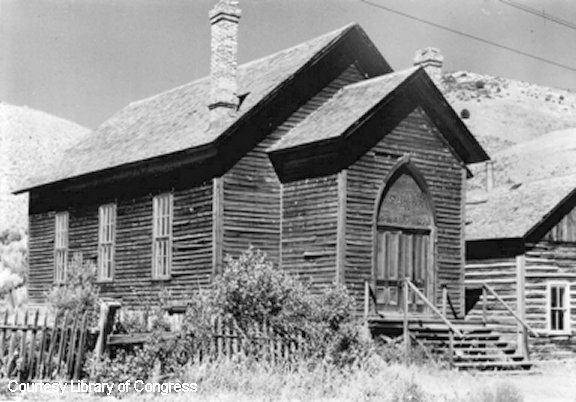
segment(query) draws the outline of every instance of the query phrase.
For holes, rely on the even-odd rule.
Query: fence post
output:
[[[122,305],[117,301],[102,301],[100,305],[100,315],[98,327],[99,333],[94,353],[94,363],[100,360],[105,349],[107,338],[112,329],[114,319],[116,312]],[[93,363],[92,374],[94,371],[95,367]]]
[[[409,360],[410,352],[410,337],[409,330],[408,311],[408,307],[409,297],[408,293],[409,289],[408,284],[408,278],[405,278],[403,282],[403,311],[404,315],[403,320],[403,331],[405,347],[405,364],[408,364]]]

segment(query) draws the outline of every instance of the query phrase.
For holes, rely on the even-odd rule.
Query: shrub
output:
[[[81,315],[88,311],[92,325],[96,322],[98,316],[99,300],[99,290],[95,283],[96,279],[96,268],[94,263],[90,261],[83,261],[80,256],[74,256],[67,268],[66,275],[66,280],[64,284],[54,286],[46,295],[46,300],[53,310],[60,312],[68,311],[75,315]]]
[[[373,348],[368,330],[353,320],[354,301],[344,287],[329,287],[316,294],[301,282],[273,266],[260,251],[250,248],[236,259],[228,258],[224,272],[217,276],[210,287],[199,291],[187,299],[188,304],[181,328],[175,332],[175,337],[169,340],[161,340],[160,332],[166,329],[158,324],[144,347],[135,351],[131,356],[123,352],[114,358],[107,357],[106,364],[97,364],[96,378],[108,377],[114,365],[117,375],[139,375],[134,367],[135,361],[145,361],[148,369],[154,367],[158,375],[178,376],[196,344],[212,340],[214,321],[218,319],[225,321],[233,319],[243,334],[242,344],[243,352],[238,358],[248,361],[261,359],[260,330],[265,325],[272,329],[275,335],[291,339],[297,334],[302,336],[306,344],[299,352],[299,358],[340,367],[351,365],[367,357]],[[122,327],[143,328],[142,324],[131,316],[122,323]],[[162,322],[163,310],[159,308],[154,310],[152,321]]]
[[[12,294],[14,290],[18,289],[24,286],[26,282],[28,270],[27,235],[25,230],[20,228],[11,228],[0,231],[0,297]]]

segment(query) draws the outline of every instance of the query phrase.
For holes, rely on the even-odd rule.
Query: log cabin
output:
[[[489,322],[498,326],[502,333],[511,336],[525,337],[531,351],[538,357],[556,357],[574,355],[576,351],[576,268],[574,263],[576,256],[576,175],[546,178],[494,188],[490,191],[471,195],[467,207],[466,246],[466,277],[468,317],[473,318],[485,314]],[[529,332],[505,310],[504,304],[498,301],[494,294],[479,294],[485,285],[494,290],[534,332]]]
[[[488,156],[433,83],[439,56],[433,49],[420,52],[413,67],[395,73],[362,29],[355,23],[294,47],[236,67],[237,37],[240,10],[236,2],[221,0],[211,12],[212,51],[210,76],[130,104],[106,121],[85,140],[66,150],[65,157],[40,177],[32,178],[19,192],[30,192],[30,300],[41,303],[47,290],[63,281],[70,258],[75,254],[97,263],[100,295],[136,306],[140,299],[167,288],[175,299],[184,299],[190,291],[209,284],[213,276],[222,270],[224,255],[237,255],[251,245],[264,251],[279,268],[299,276],[317,290],[334,283],[344,284],[358,301],[358,310],[377,316],[376,321],[396,321],[402,311],[422,317],[449,297],[454,316],[464,316],[464,220],[467,165],[488,160]],[[410,297],[403,284],[408,277],[416,290]]]

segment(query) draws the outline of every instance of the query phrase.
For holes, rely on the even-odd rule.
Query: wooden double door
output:
[[[403,278],[409,278],[414,285],[429,299],[432,292],[433,276],[433,268],[431,250],[431,234],[429,230],[384,228],[378,230],[377,239],[377,256],[375,277],[376,281],[376,299],[379,310],[390,311],[402,311],[403,295]],[[409,311],[416,312],[425,312],[425,303],[413,293],[409,292]]]

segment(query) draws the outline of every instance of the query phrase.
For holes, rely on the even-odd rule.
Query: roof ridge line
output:
[[[280,53],[290,51],[312,41],[319,40],[328,37],[337,33],[343,34],[354,27],[358,26],[357,22],[352,22],[340,28],[312,38],[287,48],[281,49],[273,53],[249,61],[238,66],[238,69],[248,68],[252,65],[265,60]],[[141,103],[149,101],[157,97],[185,87],[189,85],[196,84],[202,81],[211,79],[209,74],[169,89],[162,91],[151,96],[136,100],[128,103],[125,107],[134,107]]]

